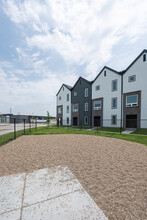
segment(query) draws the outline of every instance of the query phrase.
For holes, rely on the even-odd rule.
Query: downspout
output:
[[[122,132],[123,120],[123,73],[121,76],[121,127],[120,134]]]

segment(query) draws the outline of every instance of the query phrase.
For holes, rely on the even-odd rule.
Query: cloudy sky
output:
[[[32,113],[40,115],[46,115],[47,109],[53,117],[56,113],[56,94],[63,82],[72,86],[80,76],[84,77],[91,81],[96,76],[105,65],[120,71],[126,68],[136,57],[143,49],[147,49],[147,0],[47,0],[0,0],[0,112],[5,113],[9,113],[11,108],[14,114],[19,112],[26,113]]]

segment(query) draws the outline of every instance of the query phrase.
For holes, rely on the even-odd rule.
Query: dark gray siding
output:
[[[79,78],[79,79],[75,85],[72,89],[71,94],[71,98],[72,106],[73,106],[74,103],[78,103],[79,104],[78,115],[77,113],[78,119],[78,124],[79,126],[92,126],[92,115],[91,111],[92,99],[92,87],[91,83],[86,80],[82,79],[84,78]],[[88,123],[89,124],[85,125],[84,121],[84,117],[87,116],[88,116]],[[73,111],[73,107],[72,107],[71,111],[72,123],[73,121],[74,114]],[[88,102],[88,111],[85,111],[85,102]],[[85,97],[85,89],[88,88],[88,97]],[[77,92],[77,96],[74,96],[74,92]]]

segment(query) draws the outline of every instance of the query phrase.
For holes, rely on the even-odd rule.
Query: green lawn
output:
[[[112,128],[108,127],[105,127],[97,129],[100,131],[104,131],[115,132],[119,132],[120,134],[120,128]],[[124,131],[123,127],[121,130],[122,131]]]
[[[54,128],[40,127],[36,129],[38,130],[34,130],[30,132],[28,132],[28,135],[39,135],[56,134],[80,134],[93,135],[107,137],[116,138],[130,141],[140,143],[146,145],[147,145],[147,136],[135,135],[131,135],[115,133],[103,132],[97,132],[97,130],[90,131],[84,130],[68,129],[60,127],[58,128]]]
[[[135,135],[131,135],[115,133],[103,132],[97,132],[97,130],[87,131],[89,130],[80,130],[72,128],[73,129],[62,127],[57,127],[59,128],[53,127],[38,127],[37,129],[33,128],[31,132],[30,131],[28,128],[26,131],[26,135],[40,135],[57,134],[78,134],[93,135],[106,137],[115,138],[126,140],[139,143],[146,145],[147,145],[147,136]],[[0,137],[0,146],[14,139],[14,134],[13,132],[8,134],[2,135]],[[23,135],[23,130],[19,131],[17,131],[17,137]],[[112,132],[112,129],[111,130]]]
[[[137,130],[132,133],[134,134],[138,134],[147,135],[147,129],[137,129]]]

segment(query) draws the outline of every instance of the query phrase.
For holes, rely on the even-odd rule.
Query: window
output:
[[[94,101],[94,110],[100,110],[101,108],[101,100],[97,101]]]
[[[146,60],[146,54],[144,54],[143,57],[143,62],[147,61]]]
[[[100,90],[100,85],[97,85],[95,88],[96,91]]]
[[[61,96],[60,95],[59,100],[61,100]]]
[[[85,116],[84,119],[85,124],[88,124],[88,116]]]
[[[117,107],[117,98],[115,97],[116,98],[112,98],[112,109],[116,109]]]
[[[64,88],[63,86],[63,90],[64,92]]]
[[[88,102],[86,102],[85,105],[85,111],[88,111]]]
[[[69,94],[67,94],[67,101],[69,101]]]
[[[106,69],[104,72],[104,76],[106,76]]]
[[[117,91],[117,78],[116,80],[112,80],[112,91]]]
[[[67,117],[67,126],[69,123],[69,117]]]
[[[133,75],[128,77],[128,82],[132,82],[136,81],[136,75]]]
[[[74,96],[77,96],[77,92],[74,92]]]
[[[113,125],[117,125],[117,115],[112,115],[111,118],[111,124]]]
[[[129,96],[126,96],[126,107],[129,107],[138,106],[138,95],[133,95]]]
[[[78,104],[74,104],[73,107],[73,112],[78,112]]]
[[[85,91],[85,97],[88,97],[88,88],[86,88]]]
[[[58,114],[61,114],[62,112],[62,107],[58,107]]]
[[[67,113],[69,113],[69,106],[67,106]]]

